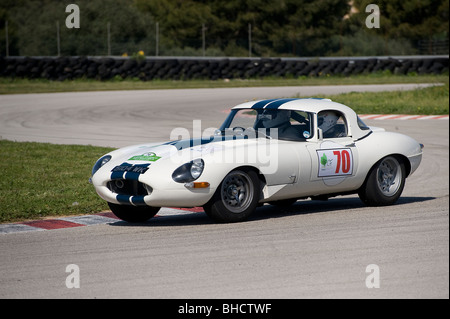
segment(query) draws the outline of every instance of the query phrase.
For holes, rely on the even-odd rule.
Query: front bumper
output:
[[[106,201],[115,204],[141,206],[145,205],[155,207],[192,207],[203,206],[208,202],[215,192],[215,188],[187,188],[182,184],[176,186],[179,186],[172,189],[163,189],[153,188],[151,194],[135,193],[118,193],[113,191],[106,185],[95,186],[96,191],[99,196]]]

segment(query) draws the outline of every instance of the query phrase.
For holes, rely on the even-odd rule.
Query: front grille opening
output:
[[[112,180],[107,183],[107,187],[111,192],[122,195],[139,196],[143,196],[152,194],[152,189],[150,186],[134,180],[116,179],[117,180]]]

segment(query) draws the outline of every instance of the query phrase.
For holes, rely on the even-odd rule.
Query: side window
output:
[[[313,121],[312,120],[313,115],[310,113],[305,112],[301,111],[292,111],[291,114],[291,120],[290,118],[291,127],[295,128],[299,137],[299,139],[297,140],[303,141],[312,137],[313,135],[313,131],[311,125]]]
[[[346,120],[343,114],[337,111],[328,110],[319,112],[318,117],[318,123],[320,129],[321,127],[323,134],[323,138],[335,138],[346,137],[348,134],[348,129]]]
[[[370,130],[370,129],[359,117],[358,115],[357,120],[357,122],[360,129],[363,130]]]

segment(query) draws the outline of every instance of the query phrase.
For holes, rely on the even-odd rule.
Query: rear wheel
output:
[[[144,222],[150,219],[156,215],[160,209],[160,207],[141,206],[121,205],[110,203],[108,204],[111,210],[116,216],[122,220],[133,223],[137,223]]]
[[[256,208],[259,201],[259,179],[255,171],[235,170],[227,175],[219,186],[211,200],[203,207],[209,217],[218,222],[238,222],[247,219]]]
[[[371,170],[365,183],[358,193],[361,200],[366,204],[372,206],[381,206],[394,204],[400,196],[404,188],[406,173],[404,162],[393,156],[387,156],[378,162]]]

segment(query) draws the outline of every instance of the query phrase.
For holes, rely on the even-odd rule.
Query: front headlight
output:
[[[199,178],[201,175],[204,169],[204,161],[201,159],[196,159],[179,167],[174,171],[172,175],[172,179],[176,182],[181,183],[191,182]]]
[[[202,174],[204,167],[204,163],[202,159],[193,161],[191,166],[190,171],[192,178],[196,179]]]
[[[97,160],[97,161],[93,167],[92,170],[92,176],[104,165],[110,161],[112,157],[110,155],[106,155]]]

